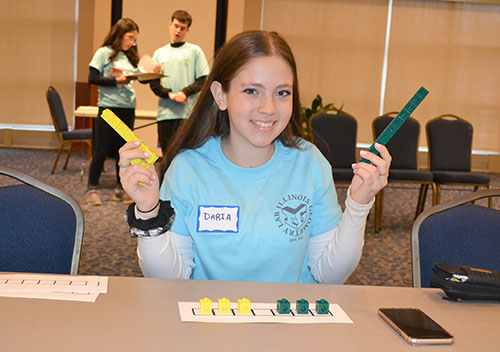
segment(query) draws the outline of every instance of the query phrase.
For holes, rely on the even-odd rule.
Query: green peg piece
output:
[[[308,314],[309,312],[309,303],[307,300],[303,299],[299,299],[296,303],[296,308],[297,314]]]
[[[321,299],[316,301],[316,313],[319,314],[328,314],[329,312],[329,303],[325,299]]]
[[[277,310],[279,314],[290,314],[290,303],[288,300],[283,298],[277,301]]]

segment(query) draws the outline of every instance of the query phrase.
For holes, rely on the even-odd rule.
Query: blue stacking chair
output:
[[[24,272],[66,274],[77,275],[83,236],[84,221],[81,209],[76,201],[61,191],[49,186],[38,180],[16,170],[0,166],[0,174],[9,177],[0,177],[3,185],[0,189],[0,271],[9,272]]]
[[[427,170],[418,170],[417,157],[419,143],[420,125],[418,121],[410,116],[408,119],[386,145],[392,157],[388,178],[388,183],[399,183],[420,185],[420,189],[416,207],[415,219],[423,210],[425,205],[426,196],[429,185],[433,185],[433,174]],[[399,112],[390,112],[374,119],[372,124],[374,140],[378,137],[388,125],[392,122]],[[375,232],[379,232],[382,228],[383,204],[384,188],[377,193],[375,203]]]
[[[58,161],[63,150],[68,146],[69,148],[66,160],[62,169],[66,169],[70,157],[72,153],[74,144],[77,143],[87,144],[90,151],[92,147],[92,129],[89,128],[85,129],[77,129],[70,131],[68,128],[66,117],[63,107],[62,101],[58,92],[53,86],[49,86],[46,92],[46,96],[54,126],[59,141],[58,154],[50,174],[54,174]]]
[[[488,189],[474,192],[434,206],[421,213],[415,221],[412,230],[412,253],[413,287],[430,287],[431,280],[434,263],[443,263],[468,266],[493,270],[500,270],[500,210],[469,203],[484,198],[491,198],[500,196],[500,189]]]
[[[313,142],[331,164],[333,173],[333,177],[336,184],[343,183],[350,183],[353,177],[353,172],[351,165],[356,162],[357,121],[353,116],[336,108],[333,108],[329,110],[311,117],[311,126]]]
[[[473,127],[471,123],[458,116],[450,114],[443,114],[427,122],[426,128],[429,152],[429,168],[433,175],[433,205],[439,204],[442,185],[472,186],[474,191],[481,187],[490,188],[490,176],[483,173],[471,172],[471,161],[472,149]]]

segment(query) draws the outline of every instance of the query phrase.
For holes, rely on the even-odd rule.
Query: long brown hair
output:
[[[295,60],[290,48],[284,39],[277,32],[255,31],[246,31],[235,36],[220,49],[215,56],[212,70],[205,82],[189,118],[178,130],[168,148],[166,155],[163,159],[160,170],[160,176],[162,180],[168,167],[176,155],[183,150],[198,148],[212,136],[224,136],[228,134],[230,129],[229,120],[227,109],[223,111],[218,108],[210,90],[211,82],[218,81],[225,92],[229,91],[231,81],[246,64],[254,58],[266,56],[279,56],[288,62],[293,73],[293,106],[291,119],[284,131],[277,137],[286,147],[298,147],[298,137],[302,136],[299,92],[296,65]]]
[[[118,54],[121,50],[121,43],[122,39],[125,34],[134,30],[139,31],[138,25],[130,18],[120,18],[112,27],[104,40],[102,46],[109,46],[115,51],[108,57],[111,62]],[[131,64],[135,67],[137,67],[139,60],[137,45],[134,45],[128,50],[124,52]]]

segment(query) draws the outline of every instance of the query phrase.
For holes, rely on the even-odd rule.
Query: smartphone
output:
[[[454,337],[447,331],[421,310],[417,308],[380,308],[378,313],[381,318],[410,344],[414,345],[433,344],[452,344],[454,341]]]

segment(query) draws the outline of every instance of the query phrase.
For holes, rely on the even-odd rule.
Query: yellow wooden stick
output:
[[[138,163],[148,168],[159,158],[149,147],[144,144],[140,138],[138,138],[136,134],[118,117],[111,111],[112,110],[107,109],[102,112],[101,117],[123,138],[127,143],[134,140],[138,140],[142,143],[140,144],[139,149],[150,154],[149,158],[144,160],[139,158],[131,160],[131,164],[134,165]]]

